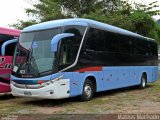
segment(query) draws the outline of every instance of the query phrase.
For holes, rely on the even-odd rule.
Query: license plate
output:
[[[25,90],[24,95],[31,96],[33,94],[30,92],[26,91]]]

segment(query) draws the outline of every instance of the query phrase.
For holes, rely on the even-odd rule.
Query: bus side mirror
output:
[[[7,45],[14,43],[15,43],[19,40],[15,39],[11,39],[13,40],[9,40],[3,43],[1,49],[1,53],[3,57],[5,54],[5,50]]]
[[[52,38],[51,43],[51,52],[56,52],[57,50],[59,41],[63,39],[63,38],[70,37],[74,36],[74,34],[70,33],[60,33],[62,34],[58,34]]]

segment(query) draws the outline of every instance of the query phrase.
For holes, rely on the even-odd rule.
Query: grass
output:
[[[127,112],[143,112],[154,112],[154,110],[152,111],[144,111],[147,110],[145,106],[149,106],[148,104],[152,103],[155,110],[157,110],[160,105],[160,93],[159,95],[160,89],[160,79],[159,81],[149,84],[149,85],[146,89],[142,90],[135,87],[128,88],[115,90],[99,93],[96,94],[94,99],[90,101],[86,102],[81,102],[76,99],[77,98],[72,98],[60,100],[52,100],[28,98],[13,97],[12,95],[8,94],[4,95],[0,95],[0,114],[9,113],[24,115],[27,114],[86,114],[113,113],[122,113],[126,111],[127,109]],[[57,120],[61,119],[61,117],[60,117],[53,118],[46,118],[49,120]],[[149,109],[153,109],[151,104]],[[160,112],[160,110],[158,111],[155,112]]]

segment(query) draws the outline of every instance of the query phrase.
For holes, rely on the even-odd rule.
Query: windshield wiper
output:
[[[51,73],[52,71],[53,70],[50,70],[42,72],[38,73],[41,75],[48,73]]]
[[[34,49],[29,48],[28,52],[29,50],[27,57],[28,55],[28,64],[31,65],[31,60],[35,57],[32,56],[33,50]]]

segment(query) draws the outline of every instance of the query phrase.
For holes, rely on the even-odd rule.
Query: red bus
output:
[[[14,51],[15,45],[16,47],[17,38],[18,38],[20,34],[20,30],[18,30],[7,28],[0,27],[0,93],[6,92],[10,92],[10,78],[12,62],[12,58]]]

